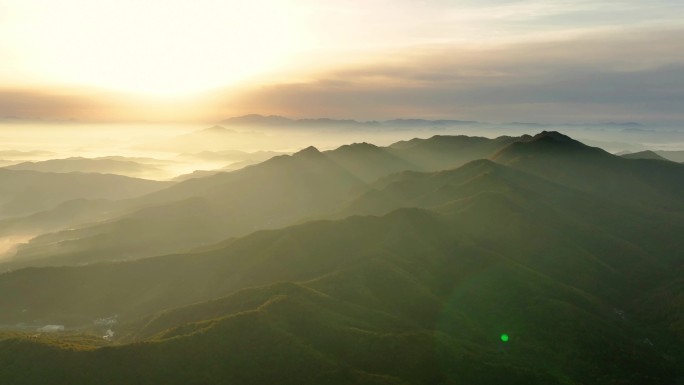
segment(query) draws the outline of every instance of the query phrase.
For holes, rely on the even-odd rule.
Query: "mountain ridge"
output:
[[[275,227],[231,236],[199,249],[126,261],[55,267],[31,267],[0,274],[0,325],[64,325],[68,330],[53,337],[0,333],[0,383],[29,384],[37,377],[54,379],[54,384],[187,384],[191,383],[376,384],[591,384],[674,385],[682,375],[684,326],[677,300],[681,295],[681,272],[684,267],[684,211],[679,194],[684,168],[672,162],[625,159],[587,147],[561,134],[546,132],[536,136],[495,140],[435,137],[382,148],[360,144],[322,152],[312,147],[290,156],[276,157],[238,172],[183,182],[141,200],[167,204],[146,206],[109,224],[118,227],[137,217],[151,221],[127,234],[106,229],[95,235],[114,239],[117,244],[157,225],[163,238],[170,235],[160,225],[183,225],[191,213],[228,214],[219,231],[240,222],[272,219],[276,213],[290,219]],[[291,207],[300,205],[319,217],[331,208],[338,217],[311,219]],[[111,343],[72,333],[111,333]],[[210,225],[201,221],[182,228],[181,234]],[[364,165],[365,175],[353,170]],[[65,238],[47,234],[59,243]]]
[[[340,214],[335,208],[369,189],[375,181],[395,173],[409,171],[426,172],[456,168],[474,159],[490,158],[495,161],[573,188],[625,200],[626,204],[637,200],[644,204],[651,200],[672,204],[683,205],[684,186],[681,182],[679,165],[661,165],[627,160],[582,144],[556,132],[543,132],[535,136],[485,138],[458,136],[439,136],[396,143],[387,147],[364,144],[353,144],[322,152],[310,146],[292,155],[281,155],[237,171],[192,179],[126,204],[135,211],[150,205],[164,205],[170,210],[185,210],[174,203],[194,197],[209,200],[217,215],[205,218],[207,226],[220,226],[224,229],[223,238],[247,233],[258,229],[285,226],[309,219],[323,218]],[[198,234],[198,238],[179,251],[203,246],[221,240],[215,236],[202,237],[198,232],[202,227],[173,226],[167,221],[149,226],[170,231],[169,236],[175,239],[189,239],[181,233],[177,236],[172,232],[181,231]],[[75,252],[98,255],[102,258],[113,258],[114,254],[93,248],[89,242],[75,248],[84,250],[66,252],[55,237],[55,250],[51,244],[35,244],[28,247],[45,255],[63,255]],[[145,231],[119,237],[121,243],[144,243]],[[153,255],[153,250],[133,252],[131,259]],[[298,203],[284,210],[285,199]],[[124,212],[121,221],[136,214]],[[18,254],[26,253],[29,248],[25,247]],[[157,253],[170,251],[160,247]],[[40,262],[32,258],[32,264]],[[187,223],[198,223],[193,219]]]

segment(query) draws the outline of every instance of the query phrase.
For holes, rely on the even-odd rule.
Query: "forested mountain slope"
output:
[[[31,268],[0,274],[0,324],[62,324],[73,331],[98,331],[92,321],[116,315],[115,342],[102,348],[86,340],[78,344],[57,338],[8,336],[0,342],[0,381],[16,384],[30,383],[36,378],[52,378],[54,384],[190,384],[248,384],[267,383],[300,384],[466,384],[675,384],[684,374],[684,322],[681,315],[681,273],[684,263],[684,213],[678,193],[684,170],[661,161],[627,160],[587,147],[557,133],[544,133],[495,151],[491,160],[479,160],[442,172],[402,172],[373,183],[351,200],[339,199],[335,219],[305,223],[230,239],[198,251],[131,261],[72,267]],[[338,179],[337,189],[364,186],[360,178]],[[303,155],[317,159],[323,154],[309,150]]]

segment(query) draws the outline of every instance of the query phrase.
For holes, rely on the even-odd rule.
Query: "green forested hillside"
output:
[[[276,157],[261,164],[231,173],[224,173],[204,178],[191,179],[153,194],[119,204],[122,214],[117,217],[80,228],[44,235],[19,248],[12,266],[41,264],[60,265],[67,263],[85,263],[104,260],[121,260],[185,250],[236,235],[243,235],[261,228],[272,228],[294,223],[314,215],[333,210],[356,188],[360,188],[363,182],[312,147],[291,156]]]
[[[664,208],[674,205],[681,208],[684,203],[684,180],[681,176],[683,165],[649,159],[630,160],[612,155],[598,148],[590,147],[557,132],[543,132],[528,140],[515,142],[504,148],[491,158],[496,161],[571,187],[591,192],[609,199],[627,202],[640,202],[646,206],[657,206]]]
[[[432,138],[401,142],[386,148],[363,143],[343,146],[333,151],[320,152],[312,146],[291,156],[280,156],[241,170],[188,180],[153,194],[136,199],[117,202],[108,206],[106,215],[85,217],[81,223],[63,227],[46,225],[46,220],[63,214],[52,211],[36,216],[14,220],[7,230],[27,228],[40,229],[46,231],[68,229],[36,238],[26,246],[19,248],[13,261],[4,267],[12,269],[24,266],[56,265],[90,263],[105,260],[126,260],[176,251],[183,251],[234,236],[244,235],[258,229],[282,227],[313,218],[324,218],[366,189],[366,184],[393,173],[405,170],[432,171],[458,167],[471,160],[483,158],[516,139],[509,137],[494,139],[464,137],[437,136]],[[194,213],[187,210],[189,199],[207,208]],[[150,211],[168,213],[165,215],[147,215]],[[161,238],[174,239],[174,242],[160,242]],[[86,203],[71,209],[78,210]]]
[[[684,267],[684,214],[678,192],[684,177],[684,168],[661,161],[626,160],[585,146],[557,133],[542,133],[496,151],[493,160],[478,160],[454,169],[435,172],[401,172],[372,183],[352,199],[335,204],[334,219],[314,221],[226,240],[198,251],[131,261],[73,267],[29,268],[0,275],[0,324],[62,324],[71,332],[99,332],[95,319],[117,316],[114,341],[103,346],[85,337],[75,344],[73,335],[5,335],[0,342],[0,383],[23,384],[276,384],[677,384],[684,374],[681,271]],[[363,186],[362,178],[351,177],[328,190]],[[363,145],[362,151],[375,160],[378,149]],[[318,160],[323,154],[308,149],[303,155]],[[302,165],[295,157],[288,169],[293,174]],[[380,159],[391,160],[384,149]]]
[[[351,210],[342,211],[342,216],[355,212],[353,207],[361,194],[371,195],[379,188],[406,173],[454,169],[470,161],[489,157],[495,161],[573,188],[601,195],[606,199],[617,199],[629,204],[639,201],[646,205],[681,205],[684,187],[680,177],[682,166],[673,163],[639,160],[630,161],[584,145],[558,133],[544,132],[536,136],[488,138],[439,136],[397,143],[385,148],[363,143],[343,146],[333,151],[321,152],[311,147],[291,156],[279,156],[257,165],[233,172],[192,179],[147,196],[106,205],[103,213],[77,205],[69,209],[84,219],[80,223],[70,218],[68,230],[40,236],[19,247],[15,258],[3,268],[10,269],[26,266],[81,264],[107,260],[126,260],[174,252],[183,252],[231,237],[244,235],[256,230],[282,227],[313,219],[340,217],[340,208],[351,205]],[[54,210],[43,214],[11,221],[6,229],[37,228],[44,231],[61,228],[45,222],[56,216],[64,218],[64,214]],[[395,207],[391,197],[378,196],[371,209],[359,213],[379,213]],[[367,196],[361,200],[369,204],[371,198]],[[455,198],[446,192],[448,200]]]

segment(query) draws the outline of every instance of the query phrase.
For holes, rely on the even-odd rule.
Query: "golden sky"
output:
[[[684,61],[682,47],[684,3],[677,0],[559,0],[549,1],[527,0],[423,0],[256,0],[244,1],[222,0],[0,0],[0,116],[52,119],[109,120],[214,121],[227,116],[253,112],[297,116],[325,116],[367,119],[402,117],[449,117],[488,120],[523,119],[568,120],[584,110],[592,120],[649,119],[673,121],[684,120],[672,102],[684,95],[681,78]]]

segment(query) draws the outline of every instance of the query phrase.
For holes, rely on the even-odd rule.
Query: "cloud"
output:
[[[634,32],[584,37],[580,39],[551,42],[519,44],[489,50],[468,50],[445,46],[432,46],[394,53],[366,64],[320,73],[309,80],[295,83],[281,83],[254,89],[238,98],[241,104],[263,112],[298,116],[322,115],[377,119],[402,116],[455,117],[482,120],[515,120],[538,119],[572,121],[605,120],[639,120],[684,121],[681,103],[684,98],[684,53],[679,47],[684,38],[684,30]]]
[[[68,119],[73,118],[74,114],[92,108],[94,105],[93,101],[79,96],[35,91],[31,90],[0,90],[0,117],[17,117],[33,119],[39,119],[46,116],[56,119]]]
[[[77,88],[54,89],[28,88],[26,89],[0,89],[0,120],[9,119],[60,121],[75,120],[89,122],[114,122],[137,121],[143,120],[172,122],[177,121],[205,121],[208,115],[214,108],[212,96],[198,95],[194,97],[170,98],[157,98],[99,90]]]
[[[112,121],[134,120],[215,122],[231,116],[249,113],[277,114],[296,117],[329,117],[363,119],[380,119],[404,117],[445,118],[488,121],[582,122],[603,121],[684,122],[681,103],[684,98],[684,51],[679,47],[684,39],[684,29],[641,29],[587,34],[578,38],[553,41],[519,43],[487,48],[464,48],[456,44],[436,44],[381,50],[357,58],[355,65],[329,65],[328,69],[303,69],[299,72],[285,74],[283,80],[226,89],[189,98],[165,99],[149,99],[88,89],[74,91],[0,90],[0,117],[13,115],[30,118]]]

